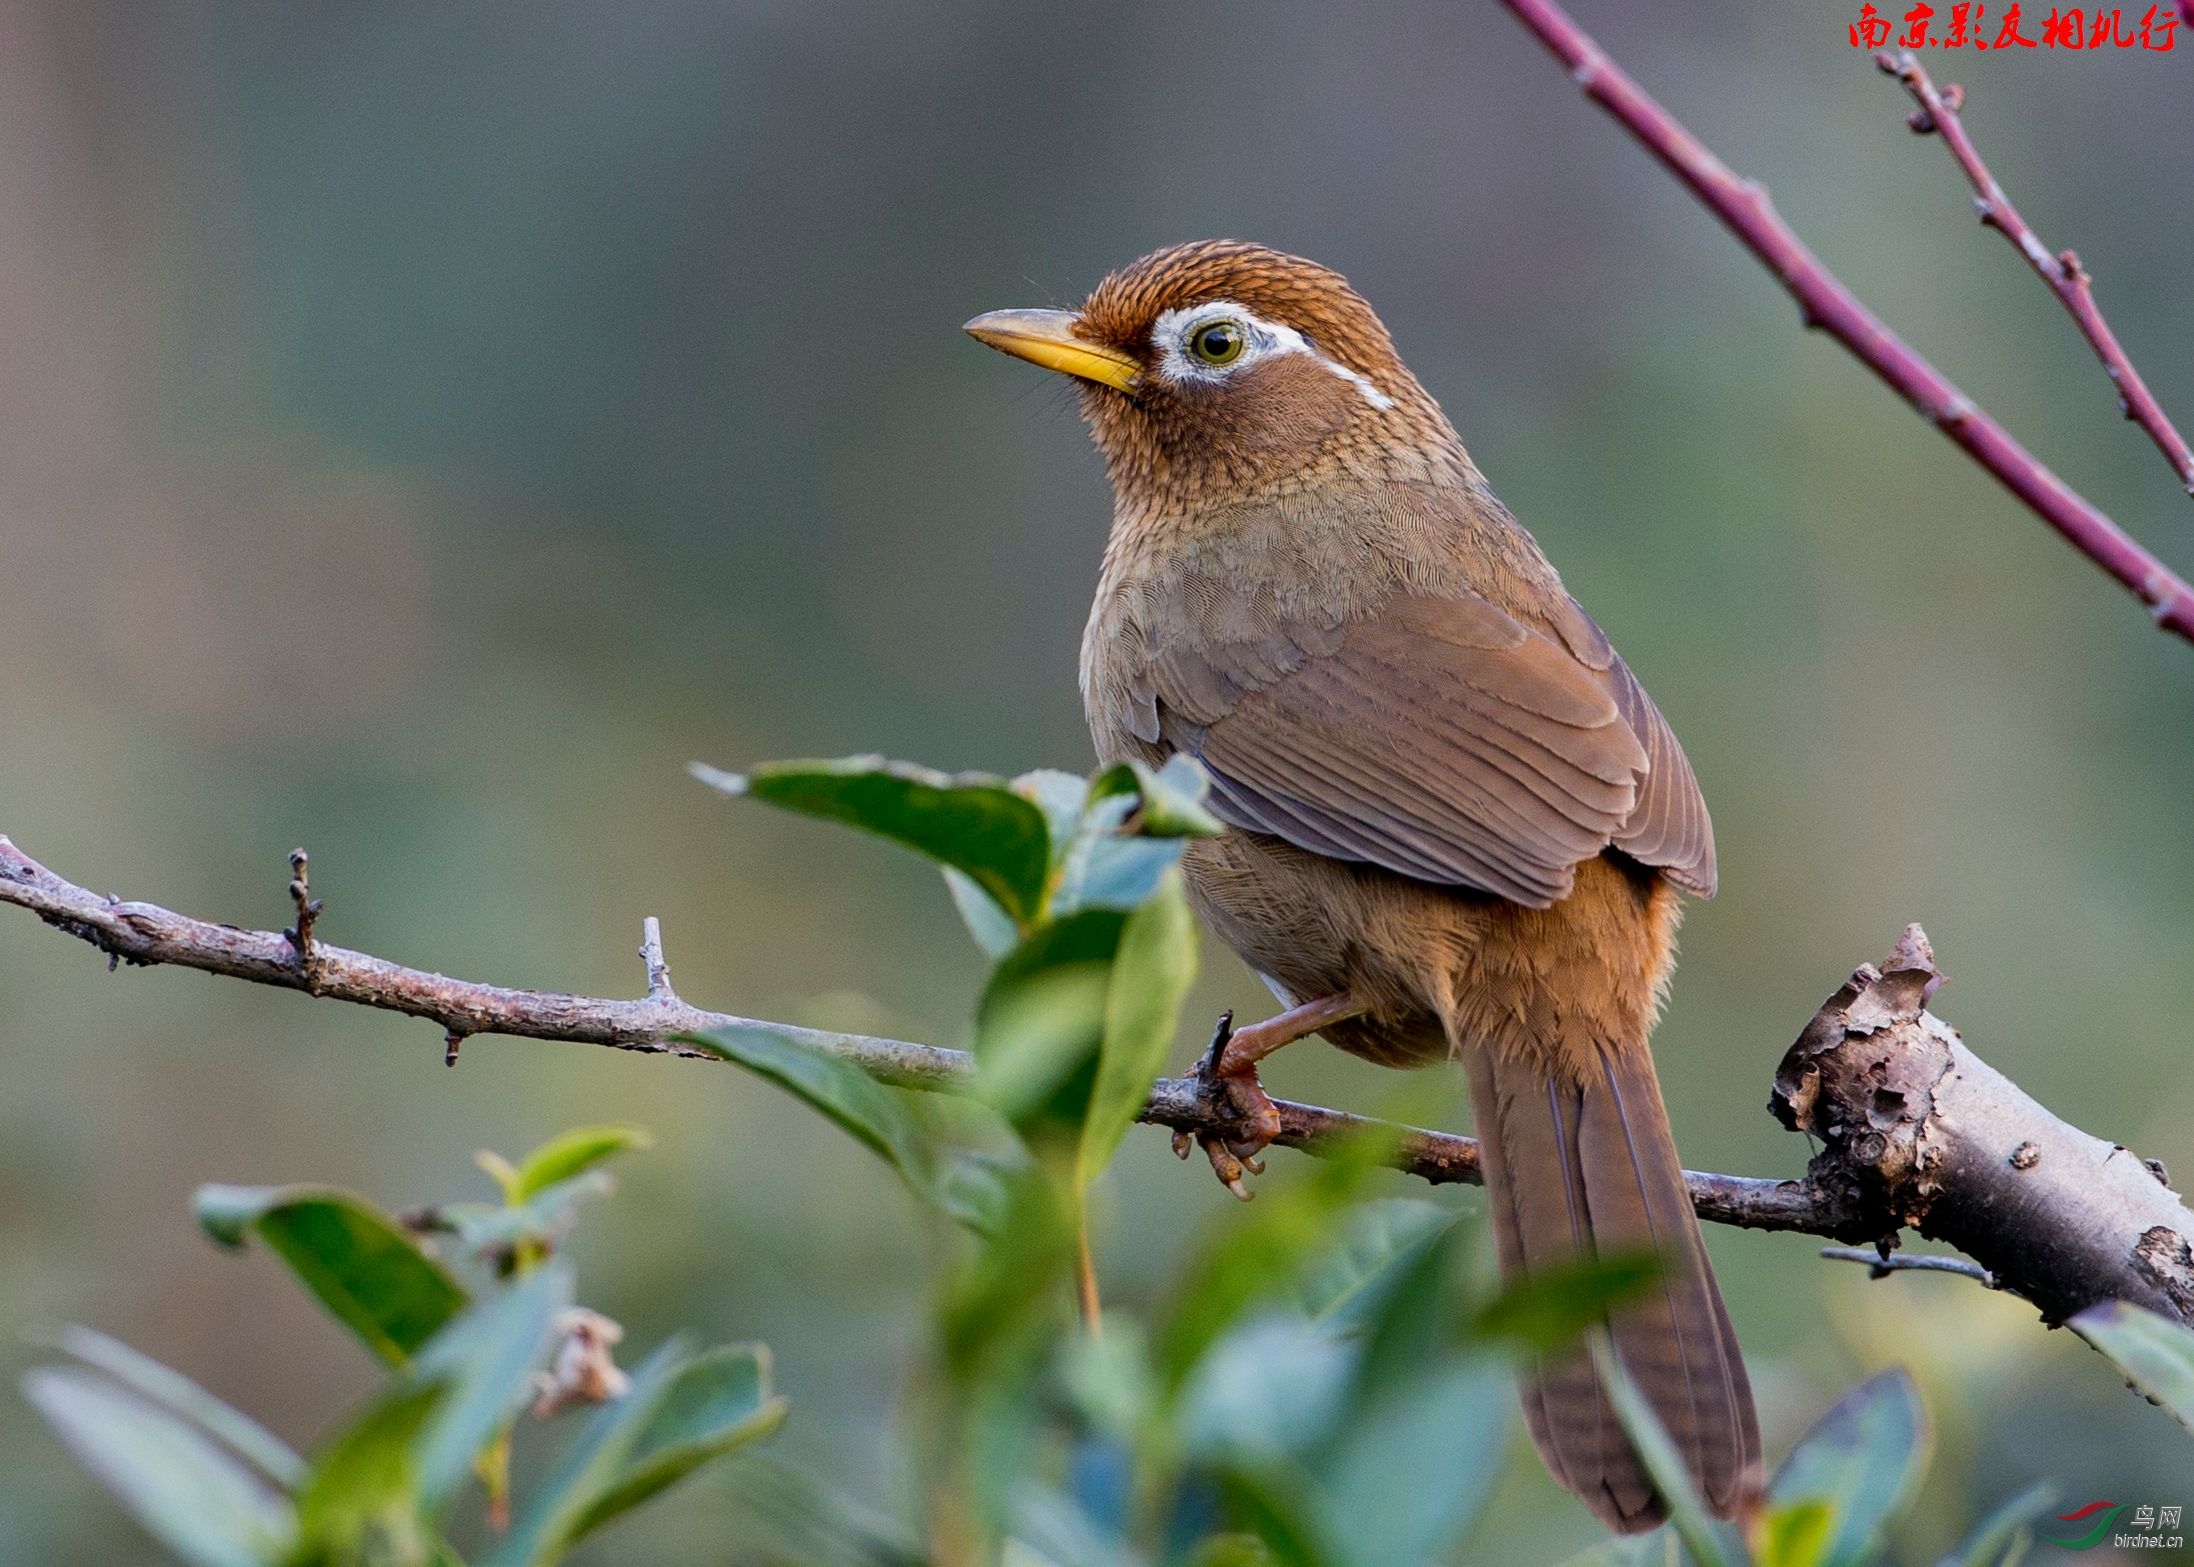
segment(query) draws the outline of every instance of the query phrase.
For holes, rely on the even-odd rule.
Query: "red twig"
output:
[[[2171,422],[2126,354],[2093,298],[2090,275],[2070,248],[2053,254],[2019,212],[1980,155],[1959,116],[1964,91],[1955,85],[1938,88],[1912,54],[1882,51],[1874,57],[1882,71],[1898,78],[1920,107],[1907,121],[1917,134],[1938,133],[1976,193],[1975,205],[1982,223],[1999,231],[2058,297],[2094,351],[2117,390],[2122,411],[2141,426],[2167,460],[2189,494],[2194,496],[2194,451]]]
[[[1770,269],[1799,303],[1805,323],[1833,336],[2074,546],[2149,605],[2158,625],[2194,642],[2194,589],[2052,472],[1909,345],[1905,344],[1814,256],[1777,212],[1760,183],[1740,178],[1626,74],[1553,0],[1499,0],[1566,66],[1584,93],[1614,117],[1706,205]]]

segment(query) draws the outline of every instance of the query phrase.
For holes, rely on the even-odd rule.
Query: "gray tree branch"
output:
[[[1688,1172],[1687,1185],[1701,1219],[1744,1228],[1803,1232],[1853,1242],[1889,1242],[1904,1226],[1949,1242],[1978,1260],[2002,1287],[2027,1296],[2053,1321],[2103,1299],[2127,1299],[2194,1323],[2193,1217],[2142,1161],[2063,1123],[1977,1059],[1923,1005],[1940,979],[1916,926],[1879,970],[1866,965],[1824,1005],[1782,1063],[1771,1109],[1824,1144],[1804,1178],[1787,1180]],[[966,1052],[910,1042],[767,1023],[689,1005],[670,988],[659,928],[650,919],[643,948],[648,994],[628,1000],[514,989],[449,978],[324,943],[310,927],[319,910],[308,888],[292,887],[303,931],[246,930],[92,892],[49,871],[0,836],[0,899],[107,953],[111,965],[184,967],[427,1020],[454,1046],[474,1034],[567,1041],[716,1061],[681,1038],[739,1026],[776,1029],[898,1088],[964,1092],[974,1071]],[[1280,1144],[1322,1157],[1374,1135],[1387,1164],[1433,1184],[1483,1183],[1476,1140],[1282,1100]],[[1179,1131],[1227,1131],[1233,1112],[1224,1097],[1189,1077],[1157,1081],[1140,1119]]]

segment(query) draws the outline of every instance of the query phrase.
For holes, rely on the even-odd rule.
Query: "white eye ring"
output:
[[[1266,358],[1284,354],[1306,355],[1336,376],[1356,387],[1368,404],[1381,411],[1394,407],[1394,400],[1356,370],[1328,358],[1292,327],[1264,320],[1234,302],[1222,300],[1162,313],[1152,327],[1152,341],[1158,352],[1158,375],[1174,384],[1216,386]],[[1222,324],[1238,330],[1240,347],[1225,360],[1207,359],[1197,346],[1203,334]]]

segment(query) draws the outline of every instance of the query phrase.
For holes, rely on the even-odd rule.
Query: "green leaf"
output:
[[[1019,942],[1020,934],[1012,919],[980,885],[954,867],[944,866],[942,871],[954,904],[980,950],[994,962],[1004,957]]]
[[[1953,1556],[1945,1560],[1941,1567],[2013,1567],[2032,1540],[2031,1522],[2055,1499],[2055,1489],[2046,1483],[2034,1484],[1997,1507],[1982,1519]]]
[[[304,1474],[304,1460],[265,1427],[175,1370],[104,1334],[77,1325],[63,1329],[57,1347],[212,1438],[249,1463],[284,1491],[294,1486]]]
[[[1138,760],[1119,764],[1099,774],[1088,787],[1092,802],[1117,794],[1133,793],[1140,806],[1137,830],[1146,836],[1162,838],[1211,837],[1222,835],[1226,828],[1204,805],[1209,791],[1209,778],[1197,761],[1186,753],[1177,753],[1156,771]]]
[[[687,1037],[685,1041],[747,1068],[801,1099],[887,1162],[918,1197],[971,1227],[982,1231],[994,1220],[997,1186],[990,1167],[979,1155],[940,1146],[906,1098],[880,1084],[850,1062],[807,1045],[787,1032],[758,1022]]]
[[[520,1203],[553,1185],[568,1180],[621,1152],[651,1147],[653,1138],[642,1128],[633,1125],[607,1124],[571,1128],[530,1151],[516,1166],[514,1188],[507,1200]]]
[[[1835,1509],[1826,1499],[1811,1498],[1773,1505],[1762,1514],[1754,1567],[1821,1567],[1835,1532]]]
[[[770,1435],[784,1423],[789,1401],[772,1393],[768,1350],[755,1346],[726,1346],[701,1354],[678,1368],[646,1424],[639,1431],[616,1479],[599,1495],[576,1524],[570,1538],[580,1539],[670,1486],[705,1463]]]
[[[2123,1302],[2113,1301],[2089,1308],[2071,1319],[2069,1325],[2114,1364],[2146,1396],[2160,1404],[2182,1424],[2194,1431],[2194,1332],[2146,1309]]]
[[[742,776],[695,764],[693,776],[729,795],[750,796],[815,817],[855,826],[898,842],[969,876],[1024,930],[1041,914],[1050,867],[1050,835],[1042,808],[1001,778],[973,774],[952,776],[871,756],[840,760],[765,764]]]
[[[302,1567],[348,1567],[364,1563],[394,1567],[426,1567],[438,1546],[421,1497],[418,1448],[443,1394],[440,1386],[414,1384],[407,1379],[371,1401],[363,1413],[338,1431],[315,1453],[309,1478],[298,1494],[299,1531],[296,1561]]]
[[[1300,1310],[1313,1320],[1347,1317],[1438,1237],[1456,1226],[1461,1211],[1417,1198],[1378,1198],[1355,1207],[1339,1239],[1300,1281],[1295,1292]]]
[[[1315,1487],[1291,1463],[1274,1459],[1254,1465],[1239,1463],[1226,1466],[1218,1474],[1231,1521],[1255,1535],[1270,1551],[1272,1560],[1286,1567],[1335,1567],[1342,1559],[1325,1536],[1314,1508]]]
[[[263,1567],[286,1554],[296,1526],[290,1504],[266,1479],[192,1423],[134,1391],[88,1369],[43,1366],[24,1374],[24,1393],[83,1464],[154,1537],[193,1567]]]
[[[1819,1497],[1833,1508],[1833,1529],[1819,1560],[1823,1567],[1852,1567],[1870,1557],[1882,1525],[1901,1507],[1925,1471],[1930,1440],[1926,1414],[1910,1375],[1900,1367],[1880,1373],[1848,1393],[1802,1436],[1769,1484],[1768,1499],[1778,1504]]]
[[[1493,1360],[1450,1359],[1356,1411],[1334,1450],[1317,1465],[1326,1491],[1324,1536],[1340,1545],[1336,1554],[1358,1567],[1433,1561],[1467,1528],[1489,1496],[1506,1458],[1505,1432],[1513,1395],[1506,1371]]]
[[[210,1185],[199,1188],[195,1205],[200,1224],[218,1243],[239,1248],[253,1232],[285,1261],[322,1304],[386,1362],[397,1366],[463,1308],[468,1297],[456,1281],[384,1212],[352,1194],[323,1187],[245,1187]]]
[[[442,1397],[416,1439],[417,1482],[422,1506],[435,1514],[461,1491],[479,1453],[493,1440],[531,1393],[533,1371],[545,1360],[556,1338],[556,1316],[571,1305],[574,1284],[567,1266],[554,1262],[532,1270],[506,1289],[468,1309],[421,1349],[413,1362],[409,1383],[441,1387]]]
[[[1125,919],[1109,981],[1097,1070],[1079,1146],[1078,1178],[1085,1187],[1104,1169],[1144,1106],[1152,1084],[1164,1068],[1177,1031],[1179,1010],[1193,981],[1196,965],[1196,930],[1177,874],[1169,874],[1157,895]]]
[[[975,1040],[977,1094],[1026,1135],[1042,1124],[1080,1126],[1085,1117],[1098,1049],[1103,1036],[1111,970],[1127,917],[1115,911],[1088,910],[1042,924],[995,967],[978,1004]]]
[[[487,1562],[487,1567],[549,1567],[563,1556],[601,1500],[611,1493],[641,1437],[653,1421],[685,1362],[684,1350],[674,1341],[664,1344],[633,1373],[629,1389],[621,1398],[600,1407],[579,1431],[553,1472]]]
[[[1568,1560],[1560,1567],[1686,1567],[1687,1559],[1680,1559],[1676,1539],[1667,1528],[1663,1527],[1640,1535],[1611,1538]]]
[[[552,1251],[569,1227],[579,1202],[608,1195],[614,1187],[607,1171],[592,1169],[537,1189],[530,1197],[516,1204],[448,1203],[433,1210],[437,1225],[455,1234],[465,1247],[496,1263],[505,1263],[524,1245]]]
[[[1505,1286],[1476,1313],[1470,1329],[1474,1337],[1506,1341],[1530,1350],[1559,1350],[1602,1321],[1610,1308],[1643,1292],[1659,1276],[1659,1264],[1651,1253],[1616,1253],[1542,1270]]]
[[[1687,1466],[1602,1333],[1595,1335],[1592,1350],[1599,1375],[1620,1423],[1633,1444],[1668,1509],[1670,1525],[1700,1567],[1737,1567],[1742,1560],[1741,1548],[1727,1529],[1708,1514],[1693,1484]]]

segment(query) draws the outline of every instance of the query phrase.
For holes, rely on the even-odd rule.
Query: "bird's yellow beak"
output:
[[[1084,341],[1073,333],[1079,317],[1068,311],[1040,309],[992,311],[966,322],[964,330],[986,345],[1046,368],[1127,392],[1133,390],[1142,370],[1136,359],[1117,350]]]

